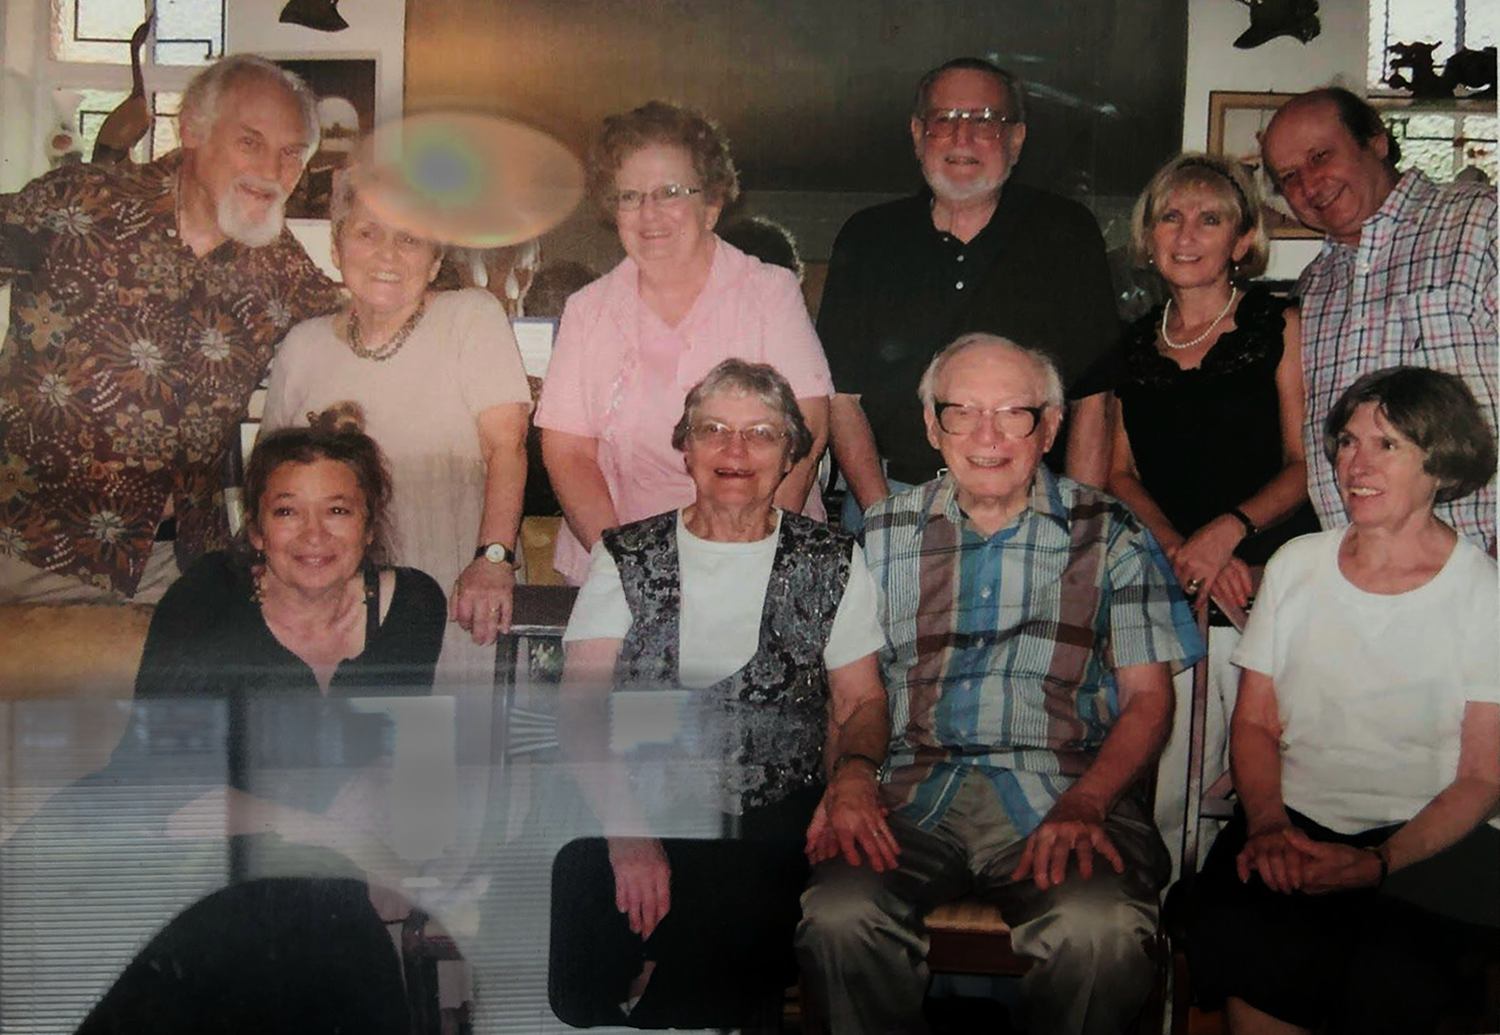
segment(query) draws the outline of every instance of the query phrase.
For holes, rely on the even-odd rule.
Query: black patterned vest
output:
[[[828,687],[823,655],[848,578],[853,538],[845,532],[785,511],[763,607],[757,650],[744,668],[707,688],[691,691],[702,750],[716,750],[723,762],[722,810],[733,813],[777,802],[795,790],[821,784],[823,750],[828,723]],[[680,569],[676,538],[677,514],[673,511],[602,533],[603,542],[616,562],[632,620],[616,663],[616,692],[679,686]]]

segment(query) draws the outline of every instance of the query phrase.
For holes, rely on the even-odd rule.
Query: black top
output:
[[[366,644],[361,654],[338,665],[325,696],[309,666],[275,639],[254,600],[250,571],[221,551],[201,557],[168,591],[154,612],[136,684],[133,718],[109,769],[115,777],[155,781],[164,775],[201,775],[205,764],[217,766],[232,786],[320,812],[350,772],[378,759],[389,748],[387,717],[350,706],[350,697],[426,695],[430,692],[447,616],[444,593],[430,576],[414,569],[398,568],[390,608],[381,622],[377,594],[369,597]],[[325,768],[327,780],[311,774]]]
[[[929,480],[943,463],[927,441],[916,391],[921,375],[934,354],[964,331],[992,332],[1049,353],[1058,363],[1065,385],[1071,387],[1118,339],[1119,327],[1103,240],[1093,216],[1080,204],[1014,183],[1006,186],[991,221],[967,244],[932,226],[930,192],[866,209],[851,217],[838,235],[831,256],[817,326],[838,392],[860,395],[881,455],[889,461],[891,477],[913,483]]]
[[[1282,440],[1276,372],[1284,351],[1284,313],[1291,303],[1260,288],[1250,288],[1238,305],[1234,328],[1222,334],[1197,368],[1184,370],[1157,349],[1156,338],[1162,311],[1159,307],[1130,326],[1123,345],[1123,375],[1115,389],[1141,483],[1179,533],[1186,536],[1259,492],[1282,468]],[[1241,542],[1234,553],[1249,565],[1262,565],[1287,540],[1319,529],[1311,504],[1305,503],[1286,521]]]

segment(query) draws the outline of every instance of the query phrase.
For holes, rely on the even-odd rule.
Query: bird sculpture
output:
[[[132,92],[108,116],[98,132],[91,159],[93,163],[114,164],[128,160],[130,150],[143,138],[150,127],[152,118],[146,98],[140,62],[140,52],[148,37],[154,18],[154,9],[133,33],[131,41]]]

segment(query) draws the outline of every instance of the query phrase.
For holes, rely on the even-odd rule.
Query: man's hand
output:
[[[481,557],[474,560],[460,574],[452,591],[450,605],[450,618],[471,634],[476,645],[493,643],[499,634],[508,632],[511,624],[515,583],[515,571],[510,565],[493,563]]]
[[[617,909],[626,915],[631,930],[643,939],[649,938],[670,908],[670,865],[659,839],[646,837],[612,837],[607,839],[609,859],[615,875]]]
[[[887,811],[879,802],[879,788],[874,774],[864,765],[857,762],[841,769],[833,779],[816,809],[808,830],[805,851],[811,863],[815,864],[841,854],[850,865],[861,865],[861,852],[874,872],[882,872],[895,868],[900,849],[885,819]]]
[[[1093,876],[1095,853],[1101,854],[1119,874],[1124,871],[1124,860],[1104,831],[1105,814],[1103,810],[1086,802],[1071,798],[1064,794],[1027,840],[1020,862],[1010,876],[1014,882],[1032,878],[1039,890],[1044,890],[1062,883],[1066,876],[1069,857],[1076,853],[1080,875],[1086,880]]]

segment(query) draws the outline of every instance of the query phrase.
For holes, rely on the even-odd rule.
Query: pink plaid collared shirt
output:
[[[1365,223],[1357,247],[1329,241],[1300,278],[1304,368],[1308,398],[1305,438],[1311,499],[1325,529],[1348,524],[1332,467],[1323,453],[1322,424],[1339,397],[1359,375],[1395,365],[1423,365],[1462,376],[1495,427],[1500,387],[1500,349],[1497,345],[1496,193],[1492,186],[1468,183],[1437,185],[1416,171],[1406,173],[1378,211]],[[1496,492],[1493,481],[1474,495],[1435,508],[1439,517],[1483,547],[1493,549],[1497,537]]]

